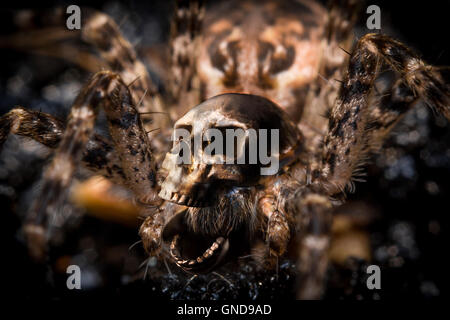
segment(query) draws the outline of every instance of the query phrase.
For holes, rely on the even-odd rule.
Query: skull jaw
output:
[[[198,208],[181,206],[174,204],[168,204],[168,213],[172,212],[176,212],[167,222],[163,229],[162,236],[163,241],[170,246],[170,253],[173,261],[181,268],[188,272],[197,273],[206,273],[221,266],[237,257],[250,251],[252,244],[258,236],[249,230],[254,229],[260,230],[259,228],[251,227],[248,220],[243,219],[241,223],[233,225],[230,229],[230,223],[225,223],[223,228],[213,229],[216,225],[215,221],[220,219],[218,214],[233,215],[243,211],[239,208],[232,212],[230,208],[236,207],[237,202],[242,202],[242,196],[240,201],[236,200],[240,191],[233,190],[222,198],[222,202],[213,207]],[[199,210],[204,213],[203,217],[193,223],[192,215],[198,214]],[[250,196],[248,189],[246,196]],[[208,217],[212,217],[207,222]]]
[[[201,274],[208,273],[220,267],[246,252],[249,252],[250,247],[242,244],[249,242],[243,236],[237,233],[231,234],[226,237],[207,237],[189,232],[183,232],[174,236],[170,241],[170,254],[172,259],[177,265],[185,271],[196,274]]]
[[[168,222],[163,230],[163,240],[171,246],[169,251],[172,259],[178,266],[187,272],[194,273],[206,273],[219,267],[238,255],[243,249],[242,243],[248,242],[236,231],[230,233],[220,232],[214,235],[195,232],[186,224],[186,214],[188,210],[210,208],[217,206],[221,199],[225,199],[227,192],[237,183],[237,179],[233,180],[234,176],[227,174],[228,180],[211,181],[199,183],[202,170],[195,170],[189,175],[183,175],[179,167],[174,167],[170,172],[162,184],[159,197],[176,205],[187,207],[183,212],[176,213]]]
[[[216,237],[200,235],[190,231],[186,223],[186,218],[187,209],[174,215],[163,229],[163,241],[170,244],[170,254],[173,261],[186,272],[197,274],[203,273],[207,273],[219,267],[223,264],[228,261],[231,252],[230,247],[230,238],[226,237]]]
[[[163,162],[161,169],[169,173],[161,186],[160,198],[189,208],[185,210],[194,213],[198,208],[200,215],[190,215],[190,219],[197,220],[188,226],[185,221],[185,215],[176,214],[166,225],[163,232],[166,236],[165,242],[170,242],[174,260],[181,267],[187,270],[209,269],[218,265],[229,257],[233,251],[238,252],[244,243],[250,247],[257,237],[255,230],[262,230],[261,222],[255,216],[255,195],[241,189],[260,184],[262,178],[259,169],[262,163],[252,164],[223,164],[215,162],[204,162],[200,149],[196,145],[203,147],[203,144],[195,144],[195,138],[201,138],[204,143],[203,134],[208,129],[216,129],[222,132],[228,128],[278,130],[281,138],[277,152],[281,159],[296,149],[301,135],[296,126],[282,110],[269,100],[258,96],[243,94],[223,94],[209,99],[189,111],[175,123],[174,129],[184,131],[183,138],[178,137],[179,133],[174,133],[174,145]],[[235,154],[247,154],[246,143],[240,143]],[[220,228],[216,227],[219,221],[226,221],[231,218],[231,224],[222,223]],[[189,165],[186,161],[178,161],[177,157],[190,159]],[[207,265],[205,260],[213,257],[215,261]],[[192,146],[192,141],[195,145],[191,150],[181,146]],[[246,238],[238,236],[242,232]],[[222,154],[216,156],[227,156]]]

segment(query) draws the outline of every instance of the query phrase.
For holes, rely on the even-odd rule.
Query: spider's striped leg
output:
[[[31,138],[44,145],[50,148],[55,148],[59,143],[64,130],[64,124],[58,119],[48,114],[38,111],[27,110],[26,108],[20,107],[15,107],[7,113],[0,117],[0,151],[9,134],[15,134]]]
[[[366,134],[367,138],[366,148],[368,152],[374,153],[380,150],[384,141],[390,132],[403,117],[407,111],[411,109],[419,99],[409,87],[405,83],[402,79],[398,79],[387,92],[382,94],[374,93],[374,97],[370,108]]]
[[[268,247],[268,251],[264,257],[268,267],[273,267],[276,261],[276,259],[286,253],[288,245],[292,235],[293,226],[294,226],[293,220],[277,202],[274,194],[266,194],[259,199],[259,208],[262,213],[267,219],[266,239],[265,240]]]
[[[95,47],[98,51],[101,57],[108,65],[111,70],[119,74],[124,82],[129,85],[130,91],[134,101],[140,103],[137,107],[140,112],[158,111],[159,112],[163,111],[162,101],[156,86],[152,81],[144,64],[139,60],[133,47],[120,31],[118,25],[106,14],[90,10],[86,10],[87,16],[86,21],[81,29],[81,39]],[[168,117],[158,117],[154,122],[162,121],[157,125],[164,125]],[[144,124],[148,117],[143,116]]]
[[[382,126],[390,126],[390,120],[385,122],[382,119],[384,115],[390,115],[394,114],[391,109],[386,113],[383,109],[390,106],[379,104],[375,108],[371,108],[374,82],[378,75],[382,64],[386,64],[399,74],[407,88],[412,91],[415,97],[423,99],[427,104],[450,119],[450,89],[437,71],[420,60],[417,55],[404,45],[386,36],[378,34],[367,34],[359,40],[350,58],[348,70],[346,74],[337,99],[331,111],[329,121],[329,129],[324,141],[321,169],[316,175],[329,194],[340,193],[350,184],[356,169],[363,165],[370,149],[367,145],[376,134],[367,134],[377,121],[380,127],[377,132],[382,133]],[[400,83],[396,87],[401,88]],[[378,109],[379,115],[376,115]]]
[[[58,119],[44,112],[29,110],[22,107],[16,107],[0,118],[0,151],[4,142],[9,134],[15,134],[32,139],[54,150],[59,145],[65,129],[65,125]],[[120,184],[124,184],[125,178],[120,161],[110,142],[100,135],[94,134],[87,143],[82,157],[83,165],[94,173],[101,175],[114,182]]]
[[[265,189],[260,195],[258,201],[258,209],[267,219],[266,235],[265,240],[268,247],[265,257],[267,261],[268,267],[274,266],[274,259],[283,256],[288,250],[288,246],[291,240],[295,235],[295,227],[296,225],[295,216],[297,212],[288,205],[291,203],[286,201],[290,198],[292,194],[295,194],[302,185],[297,181],[302,180],[301,173],[294,165],[289,170],[290,175],[281,175],[275,178],[266,185]],[[294,175],[297,179],[291,179]]]
[[[46,229],[49,223],[48,218],[57,213],[67,188],[71,181],[76,168],[82,160],[83,151],[92,133],[96,116],[100,105],[104,108],[110,129],[110,133],[126,179],[126,186],[132,190],[139,201],[147,203],[157,202],[156,177],[154,160],[149,147],[149,142],[137,110],[134,106],[132,97],[128,88],[118,75],[110,72],[98,72],[82,90],[76,99],[72,107],[68,123],[52,161],[43,174],[43,185],[39,195],[35,199],[25,227],[31,254],[37,258],[41,258],[45,255]]]
[[[202,0],[189,1],[185,0],[178,0],[176,4],[175,10],[171,25],[170,54],[170,70],[168,88],[175,103],[181,102],[185,105],[189,106],[198,104],[200,101],[190,100],[200,93],[196,89],[195,78],[196,49],[198,45],[200,33],[204,15],[204,8]]]
[[[306,188],[298,190],[294,196],[287,201],[287,211],[297,213],[298,252],[297,265],[299,273],[297,281],[297,299],[320,299],[324,290],[326,272],[328,265],[328,251],[330,243],[330,232],[332,220],[332,206],[328,196],[319,188],[314,185],[311,185]]]

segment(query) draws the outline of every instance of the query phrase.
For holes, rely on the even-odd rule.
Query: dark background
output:
[[[274,280],[271,275],[255,273],[249,265],[234,273],[225,271],[228,279],[235,284],[233,288],[214,276],[199,277],[185,287],[187,277],[177,273],[171,276],[164,274],[165,267],[159,263],[154,269],[149,269],[154,275],[153,279],[142,280],[143,269],[137,267],[146,258],[139,245],[128,251],[129,246],[138,239],[137,230],[87,216],[83,218],[74,210],[73,227],[68,227],[63,241],[55,247],[47,265],[34,265],[28,258],[20,233],[20,225],[34,186],[48,157],[46,151],[39,151],[36,157],[30,149],[20,150],[13,146],[20,140],[8,141],[0,161],[0,207],[2,212],[5,255],[2,259],[6,281],[5,289],[12,295],[28,298],[50,298],[71,297],[75,295],[94,296],[142,296],[158,298],[292,298],[293,278],[294,274],[292,263],[281,264],[279,278]],[[384,153],[373,158],[373,162],[368,168],[367,183],[358,183],[356,193],[349,196],[350,201],[363,201],[380,213],[380,218],[369,227],[372,243],[375,263],[382,267],[382,290],[375,293],[367,290],[364,285],[363,262],[355,262],[351,271],[330,270],[339,273],[345,284],[332,284],[327,294],[327,298],[374,299],[441,298],[449,294],[446,284],[448,265],[446,261],[450,186],[450,125],[443,119],[435,116],[424,107],[419,107],[402,122],[386,145],[396,157],[394,162]],[[70,104],[69,95],[50,100],[43,93],[49,84],[55,85],[64,94],[64,83],[82,83],[88,75],[63,62],[0,48],[0,115],[19,104],[34,109],[49,112],[62,118],[66,117]],[[434,65],[450,66],[450,55],[448,42],[450,1],[370,1],[381,8],[383,32],[395,36],[418,51],[426,62]],[[163,42],[168,33],[171,4],[167,2],[144,3],[133,1],[122,4],[113,1],[99,2],[93,5],[87,1],[76,1],[80,6],[85,4],[107,12],[118,22],[127,16],[120,28],[137,48]],[[54,271],[62,257],[67,257],[84,266],[91,278],[91,289],[76,293],[65,291],[65,273]],[[5,35],[13,29],[8,19],[9,9],[28,7],[25,3],[11,2],[3,4],[0,34]],[[366,14],[362,11],[358,32],[365,32]],[[17,77],[28,80],[21,86],[11,87]],[[56,1],[43,3],[49,7],[67,3]]]

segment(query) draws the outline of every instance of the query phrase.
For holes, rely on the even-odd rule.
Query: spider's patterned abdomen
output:
[[[270,99],[280,106],[296,119],[300,118],[304,102],[311,82],[316,78],[322,51],[322,39],[326,20],[325,10],[319,4],[305,1],[286,6],[282,3],[263,1],[231,2],[227,2],[208,11],[203,25],[203,40],[200,46],[197,67],[202,86],[204,99],[223,93],[230,92],[249,93],[263,96]]]

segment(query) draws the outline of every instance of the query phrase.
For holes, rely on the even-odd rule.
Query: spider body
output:
[[[294,120],[299,120],[309,87],[316,76],[320,61],[326,22],[326,13],[324,8],[313,2],[295,2],[291,3],[263,1],[261,2],[248,2],[236,7],[230,2],[222,4],[205,17],[202,42],[198,49],[199,55],[196,66],[205,97],[210,97],[227,92],[235,92],[248,93],[263,96],[273,101],[290,115]],[[225,17],[222,12],[230,12]]]
[[[224,4],[206,11],[198,2],[179,2],[172,26],[170,57],[165,95],[159,92],[129,43],[122,36],[116,24],[103,13],[90,12],[78,38],[95,47],[111,71],[97,72],[78,95],[66,126],[49,115],[20,108],[14,109],[0,119],[0,144],[12,133],[30,137],[56,150],[52,162],[45,172],[42,196],[36,199],[25,228],[33,255],[42,257],[48,216],[56,213],[77,166],[81,163],[96,173],[130,189],[145,219],[139,231],[145,249],[151,255],[170,258],[182,268],[193,273],[208,272],[246,252],[253,252],[265,267],[272,268],[294,241],[298,244],[294,249],[298,262],[298,298],[317,298],[321,296],[327,265],[327,251],[330,245],[331,208],[340,203],[347,188],[352,189],[369,154],[378,150],[388,133],[417,100],[421,99],[450,119],[449,88],[437,70],[427,65],[405,45],[382,34],[366,34],[351,49],[352,29],[357,11],[355,1],[332,1],[328,10],[313,1],[299,1],[291,4],[268,1]],[[279,168],[274,174],[262,177],[259,173],[261,165],[209,163],[178,164],[171,156],[178,154],[181,141],[175,138],[170,152],[171,121],[192,136],[207,128],[278,129],[280,133]],[[99,107],[105,111],[111,136],[111,141],[93,133],[93,126]],[[384,92],[377,92],[376,85],[382,66],[397,72],[397,77]],[[147,135],[149,113],[167,111],[171,119],[153,117],[153,122],[162,129],[158,135]]]

